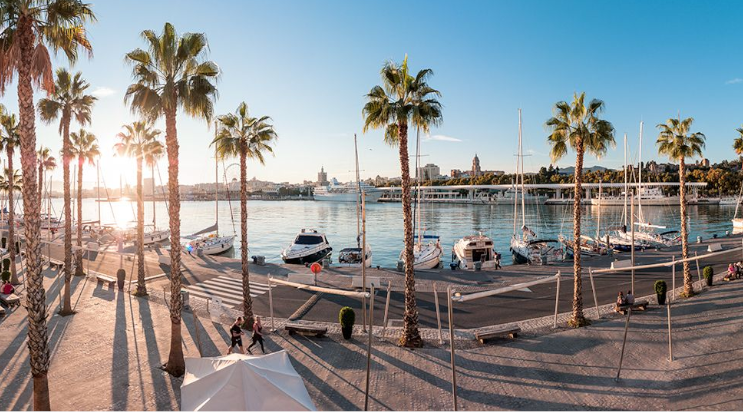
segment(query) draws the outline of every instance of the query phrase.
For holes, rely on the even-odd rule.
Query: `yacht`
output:
[[[674,205],[680,202],[678,196],[668,196],[664,195],[659,187],[639,187],[638,189],[639,195],[625,199],[624,194],[617,196],[603,196],[599,199],[598,197],[590,200],[591,205],[612,206],[624,206],[626,202],[634,202],[636,205],[641,204],[644,206],[661,206]]]
[[[365,260],[362,259],[363,255],[363,251],[362,248],[356,247],[342,249],[339,253],[338,262],[338,266],[343,267],[355,267],[360,268],[364,262],[367,268],[371,267],[373,258],[372,255],[372,251],[368,243],[366,246],[366,256]]]
[[[524,225],[522,229],[523,236],[519,237],[515,235],[512,237],[510,249],[512,253],[514,262],[518,264],[546,265],[553,264],[563,261],[564,257],[564,251],[559,245],[559,241],[554,239],[546,239],[538,238],[534,232]]]
[[[325,235],[312,229],[303,229],[295,238],[292,244],[281,252],[281,257],[284,262],[290,264],[302,264],[318,262],[331,254],[332,248],[329,244]]]
[[[419,238],[416,234],[414,238],[416,242],[413,249],[414,259],[414,269],[419,270],[432,269],[437,268],[440,264],[441,256],[443,252],[440,243],[439,236],[433,235],[424,235]],[[404,261],[405,259],[405,249],[403,249],[399,256],[399,260]]]
[[[235,240],[235,235],[221,236],[216,233],[211,234],[194,239],[188,242],[185,247],[188,252],[196,252],[197,254],[212,255],[220,254],[232,248]]]
[[[512,205],[518,196],[518,192],[515,188],[511,188],[505,191],[499,192],[492,194],[483,194],[476,199],[484,204],[497,205]],[[548,198],[546,195],[527,194],[524,194],[524,204],[539,205],[545,204]]]
[[[365,194],[366,198],[366,202],[377,202],[384,192],[383,190],[362,182],[357,183],[353,182],[344,184],[340,184],[334,177],[328,186],[318,186],[314,188],[314,200],[319,201],[352,202],[356,202],[362,190]]]
[[[483,269],[495,269],[497,254],[493,248],[493,241],[488,237],[480,233],[476,235],[465,236],[456,242],[453,248],[453,253],[455,256],[459,267],[466,270],[470,270],[474,269],[475,262],[480,262]]]
[[[593,256],[604,255],[607,253],[607,249],[601,243],[590,237],[585,235],[581,235],[578,247],[582,256]],[[561,235],[557,238],[564,246],[567,256],[572,256],[575,252],[575,243],[571,240]]]

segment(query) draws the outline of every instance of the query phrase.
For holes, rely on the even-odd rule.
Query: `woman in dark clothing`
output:
[[[262,325],[259,316],[256,316],[253,326],[252,343],[247,349],[248,353],[252,354],[251,348],[259,342],[263,354],[265,354],[264,343],[262,333]]]

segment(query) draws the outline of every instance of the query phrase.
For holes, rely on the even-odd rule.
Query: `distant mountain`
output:
[[[594,166],[590,167],[584,167],[583,170],[584,173],[589,172],[601,171],[601,172],[609,170],[610,169],[600,166]],[[564,175],[570,175],[574,174],[575,168],[576,167],[568,167],[566,168],[560,168],[559,170],[559,174]]]

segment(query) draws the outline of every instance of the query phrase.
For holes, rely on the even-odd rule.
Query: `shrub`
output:
[[[3,271],[1,275],[0,273],[0,278],[1,278],[3,282],[7,282],[10,280],[11,274],[9,271]]]
[[[714,271],[712,267],[710,266],[706,266],[703,270],[703,277],[706,279],[710,279],[713,277]]]
[[[657,280],[654,285],[654,289],[657,295],[660,296],[665,295],[667,291],[667,285],[665,281],[661,280]]]
[[[339,313],[339,321],[342,327],[352,327],[355,322],[355,314],[354,310],[350,307],[343,307]]]
[[[9,271],[11,262],[9,258],[5,258],[2,262],[2,270],[5,271]]]
[[[117,272],[117,280],[122,280],[122,281],[126,279],[126,271],[123,269],[119,269]]]

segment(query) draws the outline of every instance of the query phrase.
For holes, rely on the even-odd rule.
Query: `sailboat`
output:
[[[496,267],[497,255],[493,247],[493,243],[492,239],[478,231],[478,234],[463,237],[456,242],[453,248],[453,252],[459,267],[468,270],[474,269],[476,261],[480,263],[482,269],[493,269]]]
[[[166,229],[158,230],[156,223],[156,204],[155,187],[154,164],[151,165],[152,185],[152,197],[153,219],[151,226],[146,226],[143,243],[146,245],[168,241],[170,237],[170,230]]]
[[[357,234],[357,246],[342,249],[339,253],[338,265],[344,267],[360,267],[365,264],[367,268],[372,266],[372,250],[368,243],[362,249],[362,236],[360,222],[361,209],[360,198],[365,198],[365,192],[360,181],[357,141],[356,133],[354,135],[356,173],[356,178],[358,189],[356,196]]]
[[[220,236],[219,231],[219,221],[218,217],[219,205],[219,196],[218,157],[215,151],[215,220],[215,224],[191,235],[192,236],[184,237],[192,240],[186,243],[185,247],[188,252],[195,252],[199,254],[212,255],[216,255],[224,252],[232,248],[236,235],[224,235]]]
[[[522,130],[521,111],[519,108],[518,156],[517,154],[516,188],[519,188],[521,195],[521,215],[522,221],[521,234],[517,234],[518,202],[518,192],[514,198],[514,229],[510,245],[510,249],[512,253],[514,262],[520,264],[528,263],[542,265],[555,263],[563,260],[563,249],[555,245],[559,241],[552,239],[544,239],[537,237],[536,233],[525,225],[525,196],[523,162],[522,143]],[[520,177],[520,184],[518,180]]]
[[[417,232],[414,236],[414,246],[413,250],[414,260],[414,269],[430,269],[437,268],[440,264],[440,262],[443,251],[440,244],[440,238],[436,235],[427,235],[421,225],[422,208],[421,197],[421,180],[422,176],[420,164],[420,131],[418,128],[417,135],[416,163],[417,171],[417,182],[416,193],[417,197],[416,201],[417,211],[416,224]],[[399,255],[399,260],[404,260],[406,252],[404,248]]]

